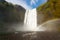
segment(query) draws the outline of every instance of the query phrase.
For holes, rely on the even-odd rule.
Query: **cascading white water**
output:
[[[36,8],[31,10],[26,10],[24,22],[24,24],[28,31],[36,31],[37,25],[37,13]]]
[[[27,10],[26,11],[24,21],[24,25],[22,26],[20,26],[20,23],[16,29],[16,31],[44,31],[46,29],[43,27],[41,26],[43,25],[37,26],[37,12],[36,7],[35,9]]]

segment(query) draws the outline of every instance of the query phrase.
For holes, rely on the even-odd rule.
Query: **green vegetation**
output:
[[[60,0],[49,0],[44,4],[42,5],[37,8],[38,16],[40,14],[41,15],[42,14],[44,16],[43,19],[42,16],[41,16],[40,16],[42,19],[41,19],[37,18],[39,19],[38,23],[39,21],[38,25],[39,24],[41,23],[39,22],[43,23],[49,20],[56,19],[60,19]],[[59,31],[60,31],[60,23],[58,24],[56,24]],[[42,20],[42,22],[41,21]]]
[[[60,18],[60,0],[48,0],[48,2],[44,4],[41,6],[40,6],[37,8],[38,12],[40,11],[47,15],[48,14],[50,13],[54,18]]]

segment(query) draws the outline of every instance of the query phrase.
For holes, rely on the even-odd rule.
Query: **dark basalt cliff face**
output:
[[[4,2],[6,0],[0,0],[0,2]]]
[[[4,31],[11,27],[11,25],[15,24],[13,23],[23,23],[24,20],[25,10],[24,8],[18,5],[14,5],[5,1],[1,2],[0,3],[0,32]],[[16,25],[17,25],[18,24],[16,24]]]

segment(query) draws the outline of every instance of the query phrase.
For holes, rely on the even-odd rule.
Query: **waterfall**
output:
[[[37,26],[37,14],[36,7],[35,9],[27,10],[26,11],[25,15],[24,24],[27,29],[27,30],[31,31],[35,31]]]
[[[37,12],[36,8],[34,9],[26,10],[25,15],[24,21],[24,25],[22,26],[21,27],[19,23],[18,27],[16,27],[16,31],[45,31],[45,30],[44,26],[43,28],[42,25],[37,26]]]

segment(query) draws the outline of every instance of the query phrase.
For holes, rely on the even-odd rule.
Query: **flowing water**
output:
[[[43,27],[41,26],[43,25],[37,26],[37,12],[36,8],[31,10],[26,10],[24,22],[24,27],[23,28],[24,30],[22,31],[45,31],[45,28]]]
[[[32,31],[36,31],[37,27],[37,13],[36,8],[31,10],[26,10],[24,22],[24,26],[28,29],[26,30]]]
[[[36,8],[34,9],[26,10],[24,21],[24,23],[21,27],[19,23],[18,25],[15,29],[17,30],[15,31],[44,31],[46,29],[43,27],[41,26],[43,25],[37,26],[37,12]]]

